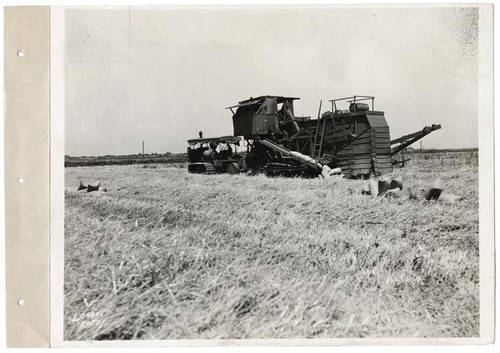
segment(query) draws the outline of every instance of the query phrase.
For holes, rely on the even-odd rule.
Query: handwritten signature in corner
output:
[[[87,328],[97,326],[101,324],[103,320],[105,314],[101,311],[88,311],[90,312],[86,312],[82,313],[76,312],[72,318],[72,322],[78,324],[80,328]]]

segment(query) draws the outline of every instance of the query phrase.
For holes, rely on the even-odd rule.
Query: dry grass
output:
[[[263,176],[191,175],[184,169],[159,165],[155,168],[131,166],[83,167],[66,169],[66,186],[78,186],[78,180],[99,180],[109,193],[100,196],[66,192],[65,241],[65,338],[69,340],[118,339],[273,338],[404,337],[469,337],[479,335],[478,167],[465,161],[458,166],[455,159],[422,159],[396,171],[410,188],[423,186],[440,177],[446,190],[464,196],[464,201],[452,206],[433,201],[374,199],[357,193],[363,181],[336,179],[325,182],[320,180],[269,178]],[[81,322],[72,321],[73,315],[98,311],[102,314],[93,327],[81,328]]]

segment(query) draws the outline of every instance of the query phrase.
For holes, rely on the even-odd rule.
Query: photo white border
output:
[[[323,1],[317,1],[316,5],[329,8],[412,7],[478,6],[480,10],[479,35],[480,72],[479,97],[479,146],[480,242],[480,338],[376,338],[288,339],[203,340],[146,340],[124,341],[63,341],[64,315],[63,291],[64,279],[64,152],[64,113],[64,73],[65,69],[64,52],[64,13],[67,7],[51,7],[51,183],[50,207],[51,213],[51,246],[50,250],[51,266],[51,346],[58,347],[140,347],[163,346],[216,346],[323,346],[346,345],[465,345],[487,343],[492,341],[494,336],[494,297],[495,279],[494,258],[494,207],[493,180],[494,176],[493,131],[493,12],[488,4],[471,3],[461,4],[446,2],[435,4],[422,4],[394,2],[347,5],[327,4]],[[313,5],[299,4],[294,1],[288,1],[286,8],[307,8]],[[229,8],[249,8],[244,2],[242,6],[229,4]],[[200,2],[187,1],[196,9]],[[167,8],[180,8],[175,4]],[[272,3],[283,4],[280,0]],[[91,6],[78,6],[85,9]]]
[[[480,337],[484,339],[484,343],[494,340],[495,326],[494,310],[495,306],[495,223],[494,154],[494,113],[493,50],[493,10],[487,6],[479,6],[479,81],[478,100],[479,116],[478,127],[479,167],[479,224],[480,266]]]

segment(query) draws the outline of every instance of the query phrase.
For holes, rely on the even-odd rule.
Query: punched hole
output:
[[[25,56],[25,54],[24,50],[18,50],[17,52],[17,56],[21,58]]]
[[[19,184],[23,184],[24,182],[24,178],[23,177],[19,177],[18,176],[17,181]]]
[[[25,302],[23,299],[19,299],[18,301],[17,299],[17,305],[20,306],[24,306]]]

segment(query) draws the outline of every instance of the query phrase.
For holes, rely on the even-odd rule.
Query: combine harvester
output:
[[[232,111],[234,138],[242,137],[246,146],[245,163],[238,163],[239,171],[263,172],[268,175],[315,177],[320,176],[326,178],[333,174],[342,172],[346,177],[355,178],[386,174],[392,171],[393,164],[402,163],[393,159],[394,155],[442,126],[434,124],[414,133],[391,141],[388,125],[383,112],[374,110],[374,96],[355,96],[330,100],[333,110],[321,114],[321,102],[317,119],[295,116],[293,102],[300,98],[277,96],[261,96],[243,101],[236,105],[226,108]],[[206,147],[194,140],[189,140],[188,154],[189,158],[189,171],[201,173],[215,173],[209,164],[219,164],[216,154],[195,152]],[[348,110],[339,110],[336,105],[341,102],[348,103]],[[237,163],[238,157],[234,154],[232,163]],[[220,168],[218,172],[228,172],[228,169]],[[206,167],[194,167],[204,162]]]

